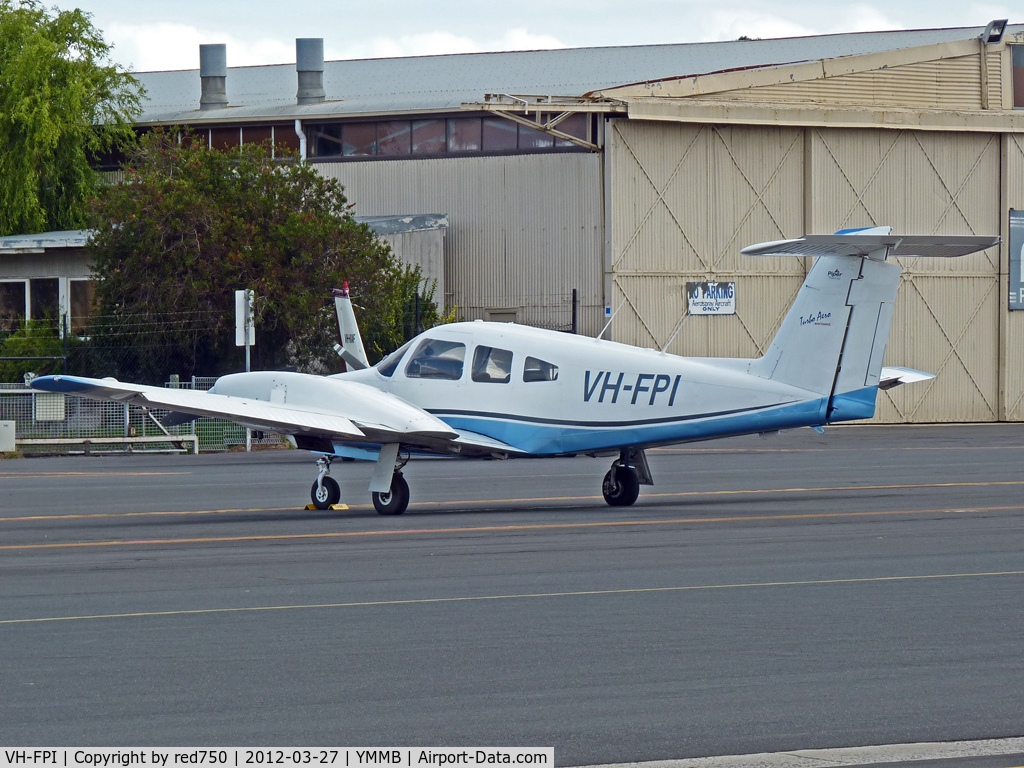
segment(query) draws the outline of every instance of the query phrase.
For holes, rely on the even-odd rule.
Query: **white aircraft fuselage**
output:
[[[427,330],[372,368],[368,366],[346,288],[335,293],[342,343],[335,348],[355,370],[327,377],[291,372],[254,372],[222,376],[209,392],[186,391],[71,376],[43,377],[32,382],[33,388],[156,407],[188,416],[215,416],[289,435],[298,446],[319,454],[319,473],[311,491],[314,506],[324,509],[340,501],[340,487],[328,474],[334,457],[367,458],[378,462],[369,486],[380,514],[402,514],[409,502],[409,490],[400,470],[411,453],[500,457],[618,454],[601,487],[608,504],[624,506],[636,501],[640,485],[654,483],[644,452],[646,447],[869,418],[874,415],[878,390],[933,377],[914,370],[883,367],[901,269],[889,256],[958,257],[997,245],[998,237],[892,236],[888,228],[874,228],[760,244],[743,250],[751,256],[817,256],[766,354],[753,359],[689,358],[623,344],[509,324],[477,321],[448,324]]]

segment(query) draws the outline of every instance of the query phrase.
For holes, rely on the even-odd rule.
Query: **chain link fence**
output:
[[[136,405],[92,400],[73,395],[35,391],[24,384],[0,383],[0,421],[14,421],[17,448],[26,454],[122,451],[136,452],[189,450],[188,445],[174,439],[182,436],[198,438],[197,448],[201,451],[222,451],[242,449],[247,445],[246,429],[231,422],[205,417],[180,425],[165,428],[161,423],[170,411],[162,409],[148,409]],[[283,435],[269,432],[253,432],[249,438],[252,447],[283,447],[288,444]],[[168,382],[167,387],[207,390],[213,385],[216,377],[197,377],[195,381]],[[143,438],[134,443],[127,438]],[[112,438],[118,442],[103,442]]]

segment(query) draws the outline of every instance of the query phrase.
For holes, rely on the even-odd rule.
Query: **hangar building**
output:
[[[886,363],[937,372],[936,380],[882,394],[877,420],[888,422],[1024,420],[1024,313],[1009,310],[1009,211],[1024,208],[1024,26],[995,22],[984,28],[937,29],[711,43],[496,53],[324,62],[322,39],[297,40],[297,64],[228,68],[224,46],[201,46],[201,70],[140,73],[148,98],[138,124],[187,126],[215,148],[270,138],[295,148],[325,175],[342,181],[360,216],[447,215],[443,272],[445,297],[466,319],[489,318],[567,329],[576,291],[580,332],[596,336],[612,314],[608,337],[686,355],[756,356],[764,352],[810,265],[799,259],[749,259],[738,254],[746,244],[863,226],[891,225],[897,234],[1002,235],[1002,246],[955,262],[907,258]],[[686,283],[702,281],[735,282],[735,315],[686,316]]]

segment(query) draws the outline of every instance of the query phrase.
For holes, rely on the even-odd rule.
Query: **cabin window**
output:
[[[494,383],[509,383],[511,374],[512,360],[512,351],[480,345],[475,349],[472,371],[472,380],[477,382]]]
[[[393,352],[377,364],[378,373],[385,377],[392,377],[402,359],[412,342],[410,341]]]
[[[549,381],[553,381],[557,380],[558,374],[558,370],[557,366],[539,359],[528,356],[525,361],[523,378],[524,382]]]
[[[463,343],[431,339],[426,339],[420,343],[405,370],[406,376],[410,378],[420,378],[450,380],[457,380],[462,377],[466,347]]]

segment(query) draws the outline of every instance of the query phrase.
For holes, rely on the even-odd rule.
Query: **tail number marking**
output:
[[[604,403],[606,395],[610,394],[609,403],[615,404],[620,393],[632,392],[629,404],[636,405],[642,393],[646,395],[641,399],[648,405],[655,405],[660,394],[668,392],[668,406],[673,406],[681,379],[681,375],[672,376],[664,374],[641,373],[630,383],[624,383],[626,376],[625,372],[613,373],[600,370],[594,377],[594,372],[587,370],[585,374],[583,393],[583,402],[590,402],[596,393],[598,403]]]

